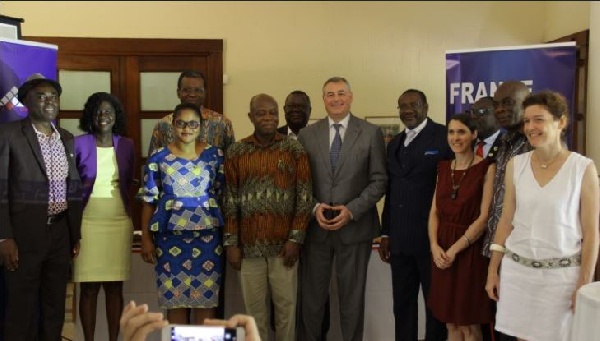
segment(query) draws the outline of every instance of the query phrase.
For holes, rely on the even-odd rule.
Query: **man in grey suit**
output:
[[[309,156],[313,180],[313,194],[317,204],[313,210],[314,216],[308,227],[302,258],[301,285],[303,289],[301,294],[302,318],[300,329],[300,340],[311,341],[320,339],[325,304],[328,296],[334,258],[336,268],[342,336],[345,341],[363,339],[365,290],[368,263],[371,255],[372,239],[379,235],[380,223],[376,205],[385,193],[387,181],[383,135],[378,127],[354,116],[350,111],[353,96],[349,82],[340,76],[327,79],[323,87],[323,98],[328,117],[301,130],[298,139],[304,146]]]
[[[66,288],[69,277],[70,261],[79,253],[80,228],[82,216],[81,184],[73,155],[74,143],[73,135],[63,129],[56,127],[52,121],[58,116],[62,89],[59,83],[37,74],[28,79],[18,90],[18,100],[28,108],[28,118],[0,125],[0,259],[5,269],[7,300],[4,340],[60,340],[65,317]]]

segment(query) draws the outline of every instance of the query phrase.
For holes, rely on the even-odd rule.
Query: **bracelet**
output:
[[[465,235],[467,234],[463,234],[463,236],[467,242],[468,246],[472,245],[471,244],[471,240]]]
[[[505,253],[506,250],[505,247],[499,244],[492,243],[490,246],[490,251],[497,251],[503,253]]]

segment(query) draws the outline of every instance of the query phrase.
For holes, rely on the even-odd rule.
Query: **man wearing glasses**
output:
[[[447,131],[446,127],[428,118],[428,105],[427,98],[423,92],[415,89],[408,89],[398,99],[399,116],[405,127],[404,131],[394,137],[387,146],[387,163],[389,180],[382,217],[381,243],[379,251],[380,258],[391,265],[395,326],[395,340],[418,340],[418,299],[420,286],[425,299],[429,291],[431,274],[431,253],[428,235],[428,218],[436,185],[438,161],[450,159],[453,155],[447,141]],[[426,307],[426,340],[431,341],[446,340],[446,326],[435,318]]]
[[[223,115],[204,106],[204,101],[206,97],[206,81],[205,77],[202,73],[193,71],[184,71],[179,76],[177,90],[177,95],[181,102],[194,104],[201,108],[202,120],[201,128],[198,140],[219,148],[224,152],[235,140],[231,121]],[[161,119],[154,128],[148,151],[148,157],[156,149],[166,146],[173,141],[172,120],[173,114],[171,113]]]
[[[492,96],[488,96],[479,99],[472,105],[470,110],[467,110],[477,125],[478,138],[475,147],[475,154],[481,157],[493,157],[496,151],[492,149],[492,146],[501,132],[494,114],[493,98]]]

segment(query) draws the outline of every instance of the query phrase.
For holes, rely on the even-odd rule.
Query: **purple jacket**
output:
[[[83,200],[84,208],[87,204],[90,196],[92,192],[97,174],[97,162],[96,139],[93,134],[85,134],[75,137],[75,145],[76,163],[82,184]],[[129,203],[129,188],[133,185],[134,165],[134,145],[132,139],[113,134],[113,145],[115,150],[119,176],[120,193],[127,213],[131,215]]]

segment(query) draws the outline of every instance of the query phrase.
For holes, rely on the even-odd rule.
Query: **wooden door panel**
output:
[[[22,39],[58,45],[58,70],[93,71],[109,71],[111,92],[120,99],[127,114],[127,136],[133,139],[135,146],[136,170],[140,170],[146,159],[141,157],[141,149],[149,146],[141,146],[141,119],[157,119],[165,115],[166,111],[142,111],[140,100],[140,72],[180,72],[186,70],[196,70],[204,73],[208,84],[207,96],[205,104],[212,109],[222,112],[223,106],[223,41],[219,39],[147,39],[125,38],[88,38],[27,36]],[[140,205],[132,199],[132,218],[136,229],[139,230],[140,212]],[[80,111],[61,111],[61,118],[79,118]],[[172,95],[176,97],[176,84],[168,84],[172,89]],[[131,195],[137,191],[133,189]]]
[[[121,98],[121,84],[119,80],[120,66],[120,57],[114,56],[99,56],[77,55],[61,55],[59,54],[57,62],[57,69],[65,71],[102,71],[110,73],[110,92],[119,98]],[[58,120],[60,125],[60,118],[79,118],[81,114],[81,110],[62,110]],[[60,76],[58,80],[60,81]]]

